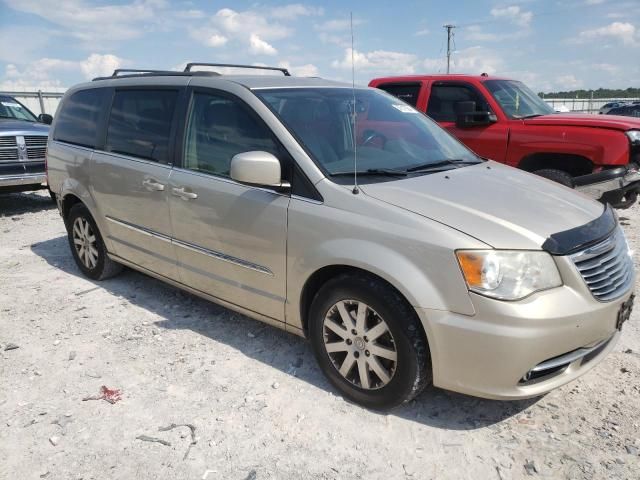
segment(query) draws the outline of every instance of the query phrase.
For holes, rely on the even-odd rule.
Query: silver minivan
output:
[[[184,72],[123,71],[69,89],[61,103],[48,141],[48,179],[67,229],[70,248],[80,270],[94,281],[109,278],[127,266],[240,312],[309,339],[321,369],[335,387],[352,400],[371,408],[388,409],[414,398],[428,384],[485,398],[514,399],[536,396],[568,382],[593,368],[615,345],[632,308],[635,273],[629,247],[613,210],[558,184],[476,156],[423,114],[385,92],[313,78],[269,75],[221,75],[189,64]]]

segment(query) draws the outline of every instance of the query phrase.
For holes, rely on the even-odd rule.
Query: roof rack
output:
[[[282,72],[286,76],[291,76],[290,72],[285,68],[277,67],[259,66],[251,65],[229,64],[209,63],[205,63],[193,62],[187,64],[183,72],[191,72],[192,67],[197,66],[220,67],[240,68],[253,69],[267,70],[278,71]]]

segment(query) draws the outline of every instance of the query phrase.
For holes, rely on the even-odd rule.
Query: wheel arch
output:
[[[518,165],[519,168],[529,172],[533,172],[543,169],[554,169],[564,171],[570,174],[574,177],[589,174],[593,172],[594,164],[589,158],[581,155],[562,153],[539,152],[528,155],[521,159]]]

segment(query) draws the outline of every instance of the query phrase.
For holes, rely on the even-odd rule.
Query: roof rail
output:
[[[118,69],[110,76],[106,76],[93,78],[92,81],[110,80],[112,79],[144,77],[163,76],[219,76],[219,73],[211,71],[194,71],[192,72],[176,71],[154,70],[138,69]],[[121,73],[125,73],[122,76]]]
[[[249,65],[229,64],[209,63],[205,63],[193,62],[187,64],[183,72],[191,72],[192,67],[197,66],[220,67],[240,68],[253,69],[267,70],[278,71],[282,72],[286,76],[291,76],[290,72],[286,68],[276,67],[261,66]]]
[[[116,69],[111,76],[116,77],[123,73],[128,74],[152,73],[154,74],[163,73],[175,73],[175,71],[158,70],[152,69]]]

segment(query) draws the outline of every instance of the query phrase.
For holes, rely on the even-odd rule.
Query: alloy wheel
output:
[[[387,324],[381,316],[369,306],[363,302],[354,300],[342,300],[333,305],[327,312],[323,322],[323,337],[325,350],[335,368],[344,378],[357,387],[367,390],[380,389],[389,383],[395,374],[397,366],[397,352],[395,342]]]
[[[89,269],[94,269],[97,265],[99,253],[97,248],[96,237],[89,222],[83,217],[77,217],[73,224],[73,240],[75,248],[79,258],[84,266]]]

